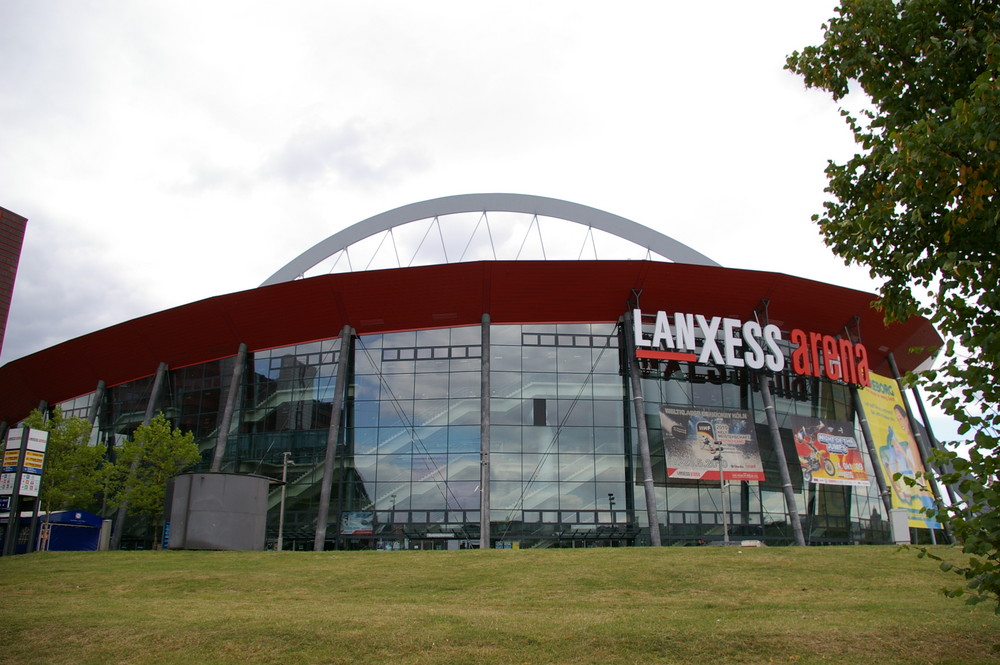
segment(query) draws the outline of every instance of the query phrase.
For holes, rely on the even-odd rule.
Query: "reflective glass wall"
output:
[[[493,545],[560,546],[647,544],[649,536],[638,432],[640,423],[648,432],[658,527],[664,543],[682,545],[722,539],[724,516],[732,539],[757,539],[775,544],[792,542],[792,531],[775,448],[754,373],[686,362],[646,361],[638,365],[646,418],[636,423],[623,338],[619,324],[499,324],[490,327],[489,396],[482,395],[483,331],[475,326],[355,336],[344,350],[338,337],[247,354],[239,387],[229,389],[236,357],[169,371],[154,405],[180,427],[194,432],[208,470],[218,441],[225,441],[222,471],[265,475],[279,481],[285,475],[284,547],[312,550],[327,449],[333,453],[327,548],[478,547],[481,518],[481,416],[488,407],[491,536]],[[771,377],[780,440],[807,543],[887,542],[886,517],[864,445],[860,445],[871,483],[862,487],[806,483],[796,454],[793,418],[855,422],[848,386],[785,374]],[[681,408],[745,412],[756,437],[765,480],[707,481],[671,477],[661,410]],[[153,375],[106,389],[99,402],[97,440],[113,449],[141,423],[152,398]],[[280,485],[275,483],[269,502],[268,539],[273,545],[278,533]],[[331,422],[341,362],[346,373],[341,426]],[[88,415],[97,397],[91,394],[65,404],[73,414]],[[230,431],[220,432],[225,404],[235,397]]]

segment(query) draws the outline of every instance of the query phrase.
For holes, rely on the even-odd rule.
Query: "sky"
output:
[[[720,0],[709,10],[699,3],[566,1],[487,3],[193,1],[5,0],[0,5],[0,205],[29,219],[0,363],[135,317],[224,293],[252,289],[307,248],[355,222],[408,203],[457,194],[503,191],[564,199],[618,214],[671,236],[728,267],[780,272],[868,291],[878,288],[861,266],[846,266],[826,248],[810,216],[823,210],[826,160],[844,161],[857,150],[835,102],[782,68],[788,53],[819,42],[836,3],[819,0],[774,0],[762,3]]]

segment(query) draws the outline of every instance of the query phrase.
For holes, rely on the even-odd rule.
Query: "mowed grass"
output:
[[[891,547],[701,548],[452,551],[448,552],[144,552],[50,553],[0,558],[0,663],[144,664],[383,663],[425,664],[624,663],[940,663],[1000,663],[1000,620],[987,605],[971,607],[942,595],[939,588],[956,580],[931,563]],[[958,551],[938,548],[945,555],[957,560]]]

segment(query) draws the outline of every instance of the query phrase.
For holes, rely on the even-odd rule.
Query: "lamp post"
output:
[[[722,458],[723,447],[720,445],[715,448],[714,460],[718,461],[719,466],[720,484],[720,498],[722,511],[723,533],[724,537],[723,542],[724,545],[729,542],[728,515],[727,511],[725,491],[726,487],[723,470],[723,456]]]
[[[283,538],[284,520],[287,480],[287,471],[288,465],[295,465],[290,459],[291,453],[290,451],[283,452],[282,467],[282,482],[280,498],[278,535],[276,551],[282,551],[283,547]]]
[[[615,522],[614,507],[615,501],[615,497],[614,493],[608,493],[610,516],[611,523],[614,524]]]

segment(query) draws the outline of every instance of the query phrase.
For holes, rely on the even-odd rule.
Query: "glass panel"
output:
[[[624,460],[621,456],[613,455],[595,455],[596,479],[600,481],[618,481],[623,480],[625,475],[624,466]]]
[[[519,454],[521,451],[521,428],[509,426],[490,426],[490,448],[492,453],[515,453]]]
[[[559,453],[576,453],[580,454],[587,453],[592,454],[595,448],[594,439],[595,432],[593,428],[587,427],[565,427],[560,430],[558,444]]]
[[[559,472],[559,480],[566,481],[581,482],[594,480],[594,458],[590,455],[583,455],[561,454],[559,458],[560,467]]]
[[[584,510],[592,510],[596,508],[595,493],[595,484],[591,482],[584,483],[560,483],[561,492],[560,509]]]
[[[377,455],[377,473],[376,478],[379,483],[389,482],[404,481],[410,480],[411,474],[411,457],[408,455]]]
[[[481,375],[477,372],[458,372],[451,374],[449,394],[452,397],[473,397],[477,398],[480,396],[481,380]]]
[[[498,453],[490,454],[490,475],[492,480],[501,481],[520,481],[521,477],[521,456],[517,454]]]
[[[480,422],[481,410],[482,406],[479,398],[473,399],[454,399],[450,401],[449,408],[449,423],[451,426],[474,425],[478,426]]]
[[[413,425],[418,426],[434,425],[441,426],[446,426],[448,423],[448,401],[443,399],[437,399],[435,400],[415,400],[413,404]]]
[[[477,454],[448,454],[448,477],[449,481],[459,480],[476,481],[480,480],[480,456]]]
[[[414,454],[412,460],[412,471],[411,478],[415,481],[439,481],[443,482],[446,478],[446,473],[447,455],[442,455]]]
[[[378,452],[382,454],[393,454],[408,453],[412,452],[412,436],[409,430],[405,428],[380,428],[378,431]]]
[[[522,461],[523,470],[526,480],[545,481],[553,481],[558,480],[558,456],[554,454],[543,455],[529,454],[524,454]]]
[[[517,325],[492,325],[490,328],[490,337],[491,345],[495,345],[507,344],[520,346],[521,342],[521,326]]]
[[[490,367],[491,371],[520,371],[521,367],[521,359],[519,347],[496,346],[491,347],[491,360]]]
[[[613,454],[624,455],[624,430],[610,427],[598,427],[593,430],[596,452],[607,454]]]
[[[516,507],[520,504],[522,485],[520,482],[501,481],[492,481],[490,487],[490,491],[491,507],[495,510],[505,511]],[[501,513],[502,519],[506,519],[506,513]]]
[[[477,424],[476,426],[453,426],[449,428],[449,439],[448,448],[449,452],[454,453],[460,452],[479,453],[481,447],[480,442],[480,428]]]
[[[536,372],[557,372],[557,349],[548,347],[522,347],[522,367],[529,368]]]
[[[401,374],[397,375],[386,375],[381,378],[385,399],[407,400],[412,399],[414,395],[414,383],[413,376],[408,374]]]
[[[522,507],[526,510],[554,509],[559,506],[559,484],[555,482],[535,482],[526,484],[526,489]]]

